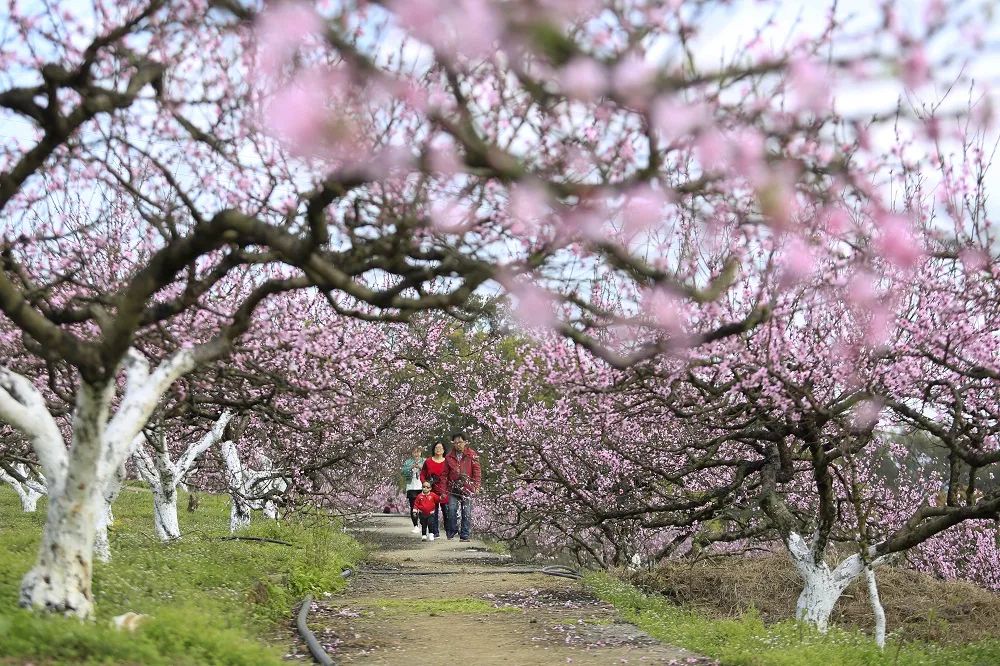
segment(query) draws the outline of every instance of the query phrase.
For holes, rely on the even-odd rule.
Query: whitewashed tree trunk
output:
[[[230,531],[234,532],[250,523],[251,518],[250,509],[246,500],[246,491],[244,470],[234,443],[228,439],[220,445],[226,469],[226,479],[232,502],[231,510]]]
[[[36,512],[38,500],[46,493],[43,482],[38,482],[32,478],[31,470],[24,463],[18,463],[12,466],[14,470],[21,478],[16,478],[7,473],[4,469],[0,468],[0,481],[6,482],[14,489],[18,496],[24,512],[31,513]]]
[[[278,520],[278,515],[277,506],[272,500],[266,500],[263,505],[263,513],[266,518],[273,520]]]
[[[114,524],[113,505],[119,495],[126,476],[126,469],[124,463],[118,466],[106,483],[103,493],[104,502],[102,511],[98,515],[94,545],[94,553],[98,560],[107,563],[111,561],[111,553],[108,532],[108,528]],[[139,438],[134,438],[132,446],[136,446]]]
[[[261,456],[263,464],[260,470],[249,470],[243,467],[234,443],[228,440],[221,445],[224,462],[226,467],[226,478],[232,500],[231,519],[231,531],[235,531],[250,522],[252,509],[261,509],[268,518],[277,520],[278,516],[277,505],[270,496],[273,492],[281,493],[287,489],[287,482],[283,479],[274,477],[274,468],[270,460],[265,456]]]
[[[154,516],[154,525],[158,538],[163,541],[168,541],[181,538],[177,507],[177,494],[176,489],[167,487],[161,492],[153,492]]]
[[[115,396],[116,383],[113,378],[102,384],[81,383],[77,392],[73,421],[73,446],[67,449],[55,421],[46,408],[43,396],[26,378],[5,368],[0,368],[0,418],[15,427],[28,437],[42,466],[49,495],[48,513],[36,564],[22,579],[20,602],[22,606],[81,617],[90,617],[94,611],[91,590],[92,560],[99,524],[107,525],[107,493],[112,478],[131,452],[131,446],[161,397],[173,381],[195,367],[195,356],[191,350],[182,350],[150,372],[148,362],[134,351],[125,358],[125,390],[117,410],[112,417],[110,408]]]
[[[886,619],[884,608],[881,603],[876,580],[874,572],[871,566],[866,566],[864,570],[869,594],[869,598],[872,605],[875,622],[875,638],[877,645],[884,650],[886,637]]]
[[[797,571],[803,581],[803,589],[796,603],[796,618],[813,625],[822,632],[828,631],[829,623],[834,607],[846,588],[864,572],[865,566],[860,555],[856,554],[845,559],[833,569],[821,558],[817,558],[814,550],[815,538],[812,545],[799,535],[793,532],[786,538],[786,545]]]
[[[62,483],[50,488],[50,502],[37,563],[22,579],[20,601],[23,606],[88,618],[94,609],[91,588],[92,560],[98,524],[105,512],[104,492],[105,484],[100,477],[102,441],[114,384],[104,386],[91,386],[83,383],[78,390],[73,422],[73,446],[68,452],[68,461]],[[59,474],[50,474],[46,469],[46,479],[58,480]]]
[[[138,445],[133,455],[139,474],[150,486],[152,492],[154,513],[154,527],[158,537],[163,541],[170,541],[181,537],[177,507],[177,488],[193,467],[198,457],[222,438],[225,429],[233,415],[227,409],[215,423],[210,431],[197,442],[190,445],[180,458],[176,464],[171,460],[169,450],[162,438],[155,442],[146,440],[151,446]]]
[[[240,498],[234,496],[232,500],[230,528],[232,534],[251,523],[251,509],[247,502]]]

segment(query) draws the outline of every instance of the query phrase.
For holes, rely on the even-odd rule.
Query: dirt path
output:
[[[378,515],[365,524],[352,527],[351,532],[374,550],[364,569],[394,572],[390,574],[358,572],[346,593],[320,600],[310,613],[310,626],[338,664],[455,664],[461,666],[579,664],[713,664],[681,649],[665,646],[617,618],[613,608],[591,597],[579,582],[540,574],[511,574],[513,566],[487,551],[478,539],[465,544],[456,539],[422,543],[405,517]]]

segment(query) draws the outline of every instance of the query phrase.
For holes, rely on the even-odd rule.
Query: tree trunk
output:
[[[266,500],[263,505],[263,513],[266,518],[273,520],[278,520],[278,513],[277,506],[274,502],[270,500]]]
[[[18,495],[23,511],[27,513],[32,513],[36,511],[38,501],[42,495],[29,485],[21,483],[11,478],[9,483]]]
[[[872,605],[875,622],[875,638],[877,645],[884,650],[886,637],[886,618],[884,609],[881,603],[876,580],[872,566],[866,566],[864,570],[869,594],[869,598]]]
[[[0,366],[0,417],[29,436],[44,471],[50,500],[37,563],[22,579],[20,602],[22,606],[84,618],[94,614],[91,582],[93,553],[99,525],[108,526],[110,502],[121,487],[120,469],[130,454],[136,438],[162,395],[176,378],[193,368],[195,356],[186,348],[164,362],[151,375],[146,359],[131,351],[124,360],[125,390],[114,417],[109,416],[117,385],[114,379],[93,384],[81,382],[77,391],[72,427],[74,444],[67,449],[55,421],[47,410],[44,398],[26,378]]]
[[[98,524],[102,521],[106,525],[106,504],[107,479],[100,478],[101,457],[104,453],[103,438],[111,394],[106,386],[92,386],[82,383],[78,390],[73,422],[73,445],[69,452],[69,460],[64,483],[50,483],[50,501],[37,564],[22,579],[20,602],[22,606],[86,618],[94,612],[91,588],[92,560]]]
[[[807,576],[803,577],[804,585],[797,602],[796,609],[796,618],[815,626],[824,633],[828,630],[830,618],[834,607],[846,586],[839,585],[829,568],[825,564],[816,568]]]
[[[108,564],[111,560],[111,555],[108,531],[108,527],[113,523],[113,514],[109,505],[105,502],[103,510],[99,512],[95,529],[94,546],[94,556],[100,561]]]
[[[171,487],[166,487],[161,489],[154,489],[153,493],[154,517],[154,524],[157,535],[162,541],[168,541],[180,538],[177,504],[177,491]]]
[[[20,495],[23,512],[32,513],[36,512],[38,500],[43,496],[30,488],[27,488],[24,494]]]
[[[20,594],[20,604],[26,607],[85,618],[93,613],[93,601],[91,589],[92,557],[94,550],[97,525],[104,510],[103,484],[97,479],[95,465],[88,468],[73,465],[70,469],[68,481],[62,494],[50,498],[46,521],[37,563],[23,578]]]
[[[803,589],[796,603],[796,619],[813,625],[821,632],[827,632],[834,607],[846,588],[863,573],[864,567],[860,555],[852,555],[840,563],[835,569],[831,570],[829,566],[800,535],[793,533],[785,540],[796,569],[803,581]]]
[[[247,525],[251,522],[251,510],[248,504],[234,493],[232,499],[231,517],[230,528],[231,532],[235,532],[239,529]]]

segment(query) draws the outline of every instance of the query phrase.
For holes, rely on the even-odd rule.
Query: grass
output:
[[[197,513],[179,512],[183,537],[175,543],[162,544],[153,536],[151,495],[132,488],[125,489],[115,506],[115,523],[110,532],[113,561],[109,564],[95,563],[94,590],[97,617],[94,623],[41,615],[17,608],[19,582],[34,561],[45,516],[43,500],[36,514],[24,514],[10,488],[0,487],[0,663],[73,664],[224,665],[279,664],[284,650],[266,642],[265,637],[284,636],[281,625],[290,619],[293,607],[305,594],[335,591],[345,585],[339,572],[364,556],[361,548],[331,521],[307,523],[291,520],[277,522],[258,519],[240,534],[278,539],[294,543],[294,547],[261,542],[217,540],[228,535],[229,498],[203,495]],[[109,618],[130,611],[149,615],[151,619],[133,634],[112,629]]]
[[[821,634],[803,624],[788,620],[767,625],[753,609],[736,618],[719,618],[676,605],[661,595],[651,595],[609,574],[597,573],[587,576],[586,584],[599,597],[615,606],[626,621],[633,623],[657,639],[719,660],[726,666],[798,666],[802,664],[821,664],[825,666],[894,666],[924,665],[985,666],[1000,663],[1000,640],[987,640],[952,646],[916,641],[889,640],[883,652],[870,637],[859,631],[834,628],[827,634]]]

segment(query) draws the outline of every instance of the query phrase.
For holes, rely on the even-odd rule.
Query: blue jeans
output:
[[[472,502],[472,498],[468,496],[462,497],[452,494],[449,499],[446,521],[446,532],[448,537],[451,538],[457,534],[463,539],[469,539],[471,532]],[[461,528],[458,527],[458,512],[460,506],[461,508]]]

